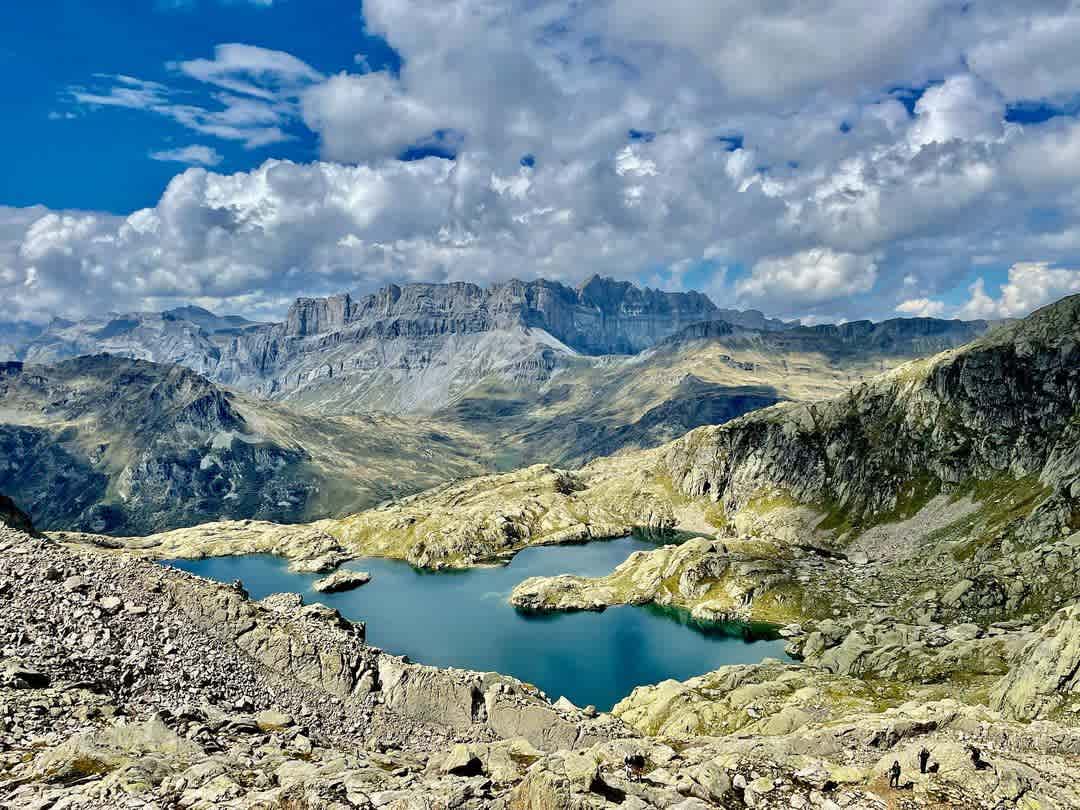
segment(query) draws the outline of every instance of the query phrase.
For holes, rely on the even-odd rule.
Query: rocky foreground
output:
[[[1042,627],[943,630],[896,626],[891,637],[866,637],[857,651],[840,624],[796,638],[811,665],[732,666],[690,681],[639,688],[608,715],[547,699],[534,688],[506,676],[423,667],[364,644],[364,626],[347,622],[333,610],[283,594],[253,603],[240,588],[220,585],[128,556],[68,546],[0,527],[0,807],[15,808],[555,808],[856,807],[1080,807],[1080,729],[1075,700],[1080,694],[1080,608],[1061,611]],[[852,663],[869,652],[881,663],[911,654],[911,666],[870,677]],[[895,759],[903,766],[902,788],[890,789],[886,772]],[[641,774],[629,779],[623,766],[626,756],[642,756]],[[923,746],[931,752],[933,773],[920,774],[916,759]],[[970,671],[972,661],[987,662],[981,675]]]

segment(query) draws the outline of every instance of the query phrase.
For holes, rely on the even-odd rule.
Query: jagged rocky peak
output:
[[[705,294],[696,291],[686,292],[666,292],[649,288],[639,288],[631,283],[594,275],[578,287],[577,293],[578,301],[583,306],[594,307],[605,314],[618,315],[652,315],[669,313],[697,319],[708,319],[717,308]]]
[[[161,316],[164,321],[176,321],[189,323],[199,327],[211,333],[245,328],[258,325],[257,323],[236,315],[227,315],[221,316],[204,308],[191,305],[186,305],[162,312]]]
[[[354,306],[350,294],[345,294],[324,298],[298,298],[290,308],[286,318],[285,327],[286,334],[301,337],[333,331],[345,327],[353,318]]]
[[[464,282],[391,285],[357,300],[347,294],[324,298],[299,298],[290,309],[285,326],[286,336],[304,337],[337,331],[354,324],[369,326],[392,320],[419,324],[423,327],[409,330],[395,329],[390,333],[432,334],[488,331],[517,325],[543,329],[571,347],[589,354],[634,353],[650,346],[688,324],[711,318],[717,309],[704,293],[670,293],[636,286],[631,283],[594,276],[576,289],[557,282],[541,279],[525,282],[516,279],[485,288]]]

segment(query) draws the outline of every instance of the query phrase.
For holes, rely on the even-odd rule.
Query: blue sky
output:
[[[294,296],[369,291],[390,282],[466,280],[484,283],[542,276],[574,284],[596,272],[669,289],[700,288],[721,305],[816,321],[906,315],[1012,318],[1080,287],[1080,5],[1053,0],[1001,4],[898,0],[884,8],[858,0],[756,4],[733,0],[363,0],[154,0],[120,3],[53,1],[10,5],[0,36],[0,63],[5,73],[5,169],[0,175],[0,289],[12,320],[194,304],[261,318],[280,317]]]
[[[22,4],[5,13],[0,42],[0,67],[20,77],[4,90],[6,126],[0,131],[0,149],[15,157],[0,175],[0,203],[21,206],[40,204],[53,208],[77,208],[122,213],[153,205],[178,168],[176,163],[151,160],[150,153],[192,143],[191,133],[179,124],[132,110],[79,110],[64,97],[70,88],[95,84],[95,74],[128,75],[160,82],[174,82],[204,103],[212,103],[205,88],[192,81],[182,81],[168,63],[208,56],[216,43],[243,42],[290,52],[325,73],[356,69],[356,56],[363,55],[372,69],[396,68],[397,56],[382,38],[365,36],[360,3],[355,0],[294,0],[270,6],[239,0],[139,1],[44,0]],[[297,140],[251,149],[227,140],[214,145],[224,160],[214,168],[225,173],[250,169],[272,156],[306,162],[318,158],[318,140],[311,131],[299,126],[290,132]],[[54,117],[76,112],[72,120]]]

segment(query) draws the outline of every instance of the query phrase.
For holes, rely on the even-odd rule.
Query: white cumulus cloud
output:
[[[153,160],[167,162],[177,162],[195,166],[213,167],[221,163],[223,159],[222,155],[214,148],[203,145],[191,145],[189,146],[151,152],[150,156]]]
[[[905,315],[917,317],[940,317],[946,313],[946,306],[944,302],[927,298],[916,298],[902,301],[895,308],[896,311]]]
[[[1008,280],[1001,288],[997,299],[986,292],[984,280],[980,277],[971,285],[969,301],[959,309],[960,316],[966,318],[1002,318],[1023,317],[1038,308],[1064,296],[1080,292],[1080,270],[1052,267],[1046,262],[1026,262],[1013,265],[1008,272]]]
[[[813,308],[814,305],[869,291],[877,280],[878,268],[876,257],[837,252],[827,248],[814,248],[787,256],[763,259],[754,265],[749,276],[736,283],[736,292],[751,303],[769,302],[771,309],[784,308],[789,313],[801,307]]]
[[[154,77],[92,76],[67,92],[58,113],[107,116],[117,106],[166,118],[193,132],[209,151],[216,139],[262,148],[302,136],[316,142],[321,161],[306,165],[275,161],[233,176],[192,169],[177,176],[154,205],[129,217],[7,208],[0,218],[0,291],[24,315],[155,304],[192,296],[256,314],[279,313],[292,295],[366,289],[388,280],[496,279],[542,275],[574,281],[598,271],[639,280],[695,277],[725,305],[752,305],[776,314],[846,318],[948,313],[947,294],[968,284],[972,266],[1011,266],[1041,297],[1070,289],[1060,269],[1080,266],[1080,119],[1067,113],[1024,125],[1005,120],[1018,103],[1062,105],[1080,93],[1080,50],[1066,47],[1080,24],[1080,5],[1062,0],[1019,3],[906,0],[884,5],[845,0],[746,2],[731,0],[598,0],[585,4],[558,0],[365,0],[365,32],[383,37],[401,58],[400,72],[370,71],[364,58],[328,74],[286,51],[233,42],[177,58]],[[981,287],[962,311],[971,315],[1020,311],[1030,303],[1007,285],[997,299]],[[412,146],[435,148],[455,158],[399,163],[395,158]],[[188,163],[212,167],[214,154],[188,152]]]

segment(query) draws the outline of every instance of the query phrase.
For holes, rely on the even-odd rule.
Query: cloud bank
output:
[[[93,76],[66,96],[72,110],[101,116],[117,106],[167,118],[203,139],[265,147],[310,132],[318,136],[322,161],[304,165],[272,160],[246,173],[213,174],[221,155],[209,144],[153,153],[194,166],[175,177],[154,207],[122,217],[94,213],[0,208],[0,286],[12,319],[167,306],[183,300],[255,316],[278,316],[294,295],[370,289],[391,280],[493,280],[541,275],[573,282],[595,272],[636,280],[707,288],[721,306],[754,306],[780,316],[826,318],[903,315],[1012,317],[1080,288],[1080,161],[1080,121],[1068,112],[1080,91],[1080,4],[1053,0],[1020,4],[909,0],[883,6],[848,0],[752,4],[712,0],[607,0],[586,4],[524,0],[366,0],[367,32],[385,38],[402,59],[399,73],[363,71],[364,59],[330,76],[286,52],[225,43],[205,55],[178,54],[168,83],[125,76]],[[202,96],[178,88],[183,81],[202,87]]]

